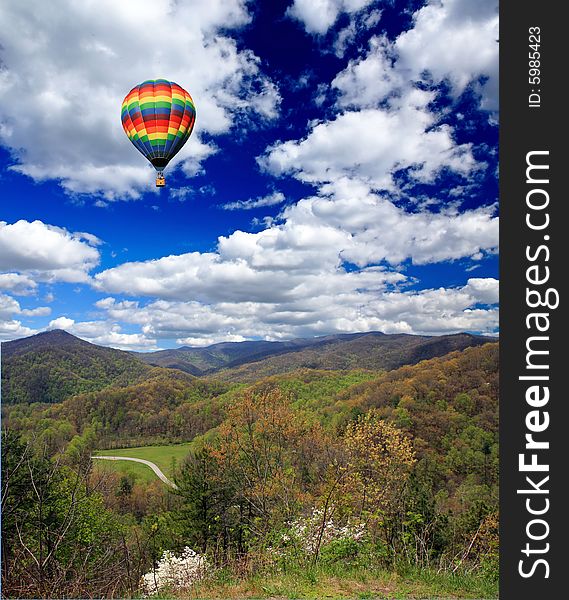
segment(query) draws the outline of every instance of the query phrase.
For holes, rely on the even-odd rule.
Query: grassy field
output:
[[[163,472],[168,477],[173,477],[172,469],[174,462],[179,465],[188,453],[192,445],[191,442],[182,444],[140,447],[134,448],[114,449],[98,451],[94,453],[95,455],[120,456],[144,459],[155,463]],[[129,461],[96,461],[97,468],[104,469],[108,469],[125,474],[132,474],[136,480],[143,482],[150,482],[157,479],[155,473],[148,467],[142,464]]]

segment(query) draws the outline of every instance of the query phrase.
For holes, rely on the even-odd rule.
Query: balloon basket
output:
[[[164,176],[160,175],[159,174],[156,178],[156,187],[164,187],[165,185],[165,180]]]

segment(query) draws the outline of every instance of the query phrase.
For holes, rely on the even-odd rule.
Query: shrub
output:
[[[358,543],[365,535],[365,524],[361,523],[357,524],[348,523],[342,526],[335,523],[332,517],[325,518],[324,510],[315,508],[309,516],[297,519],[290,524],[290,529],[281,537],[281,541],[286,545],[291,542],[307,554],[312,555],[318,554],[320,549],[334,542]]]
[[[141,586],[145,595],[153,595],[161,592],[165,590],[175,590],[187,588],[204,578],[211,567],[204,556],[197,553],[188,547],[185,547],[181,555],[177,556],[170,551],[164,551],[162,557],[158,562],[157,567],[142,577]]]

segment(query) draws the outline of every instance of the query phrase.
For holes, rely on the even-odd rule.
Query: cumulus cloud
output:
[[[26,326],[13,317],[45,317],[51,313],[51,307],[41,306],[23,309],[13,295],[25,296],[38,295],[40,282],[58,282],[81,283],[89,281],[89,272],[98,265],[100,256],[97,248],[102,242],[92,234],[84,232],[73,233],[63,228],[46,224],[38,220],[32,222],[21,220],[11,224],[0,220],[0,339],[10,339],[31,335],[37,331]],[[53,295],[49,292],[45,298],[46,303],[53,300]]]
[[[323,34],[335,23],[341,13],[346,13],[351,14],[361,10],[374,0],[294,0],[292,4],[286,11],[288,16],[301,22],[308,33]]]
[[[0,273],[0,291],[9,291],[16,295],[29,295],[34,293],[37,288],[37,283],[28,275],[23,275],[19,273]]]
[[[32,309],[22,309],[21,314],[29,317],[46,316],[51,314],[51,307],[37,307]]]
[[[373,268],[385,261],[395,266],[408,259],[417,265],[474,256],[479,259],[480,253],[496,251],[498,240],[498,221],[493,207],[461,212],[406,212],[379,194],[371,193],[366,186],[344,179],[323,188],[327,194],[304,199],[282,212],[283,223],[275,224],[257,233],[236,231],[229,236],[219,238],[216,252],[173,255],[149,261],[126,263],[96,274],[94,280],[97,288],[106,292],[173,299],[189,298],[202,302],[242,302],[251,301],[277,303],[329,292],[336,293],[365,286],[380,290],[405,278],[400,272]],[[357,264],[361,271],[346,270],[345,263]]]
[[[425,80],[436,85],[446,80],[456,97],[469,85],[476,85],[483,94],[483,108],[497,110],[497,9],[495,0],[473,3],[468,0],[443,0],[429,3],[414,14],[413,27],[391,40],[385,35],[371,36],[367,53],[352,60],[331,82],[331,89],[336,92],[336,114],[327,121],[312,122],[305,138],[276,142],[257,160],[264,170],[276,176],[291,175],[305,182],[319,186],[346,177],[359,180],[374,188],[400,192],[392,176],[405,168],[412,182],[430,182],[445,169],[466,177],[485,166],[474,159],[472,144],[456,143],[453,128],[441,122],[441,114],[436,107],[437,91],[419,89]]]
[[[440,2],[430,2],[414,14],[414,27],[399,36],[395,43],[395,49],[398,55],[398,69],[404,72],[408,71],[412,78],[417,79],[426,71],[436,80],[448,79],[457,94],[461,93],[469,83],[481,77],[488,78],[483,86],[483,107],[495,111],[498,107],[498,4],[496,0],[482,0],[475,2],[468,0],[444,0]]]
[[[413,27],[402,33],[392,42],[384,36],[375,36],[370,39],[368,53],[350,61],[347,67],[336,76],[331,86],[339,91],[338,106],[343,107],[367,107],[374,106],[392,94],[399,94],[414,83],[426,79],[438,83],[448,81],[455,96],[460,95],[468,85],[475,84],[482,95],[482,108],[493,111],[498,111],[498,16],[496,0],[486,0],[479,2],[468,0],[445,0],[429,3],[415,13]]]
[[[0,318],[0,341],[6,341],[23,337],[26,337],[38,333],[38,330],[33,329],[23,325],[21,321],[12,319],[4,320]]]
[[[367,11],[361,11],[350,15],[349,22],[346,26],[339,30],[333,45],[336,56],[342,58],[350,46],[356,41],[359,34],[366,30],[373,30],[380,21],[382,16],[382,10],[378,9],[371,9]]]
[[[6,340],[31,335],[37,331],[22,324],[22,322],[13,318],[15,316],[33,317],[50,315],[51,309],[48,307],[39,307],[32,309],[26,309],[22,308],[17,300],[6,294],[0,293],[0,340]]]
[[[398,92],[407,81],[403,75],[393,67],[395,56],[393,45],[384,36],[376,36],[369,41],[369,50],[366,56],[351,60],[346,68],[335,76],[331,84],[332,88],[338,90],[339,94],[337,103],[341,107],[350,107],[367,108],[374,107],[389,96]]]
[[[39,307],[32,309],[23,309],[17,300],[8,295],[0,293],[0,318],[12,317],[14,315],[22,315],[31,317],[38,316],[45,316],[51,314],[51,309],[48,307]]]
[[[64,316],[51,320],[47,329],[63,329],[72,334],[80,338],[95,344],[102,345],[125,350],[157,350],[156,340],[151,339],[145,335],[140,333],[129,334],[121,332],[121,328],[118,324],[105,321],[89,321],[79,322]]]
[[[478,302],[482,304],[494,304],[499,302],[499,280],[492,278],[470,278],[467,283],[466,289],[472,296],[477,298]]]
[[[0,318],[4,318],[9,317],[16,313],[16,314],[21,311],[19,303],[13,298],[9,296],[4,294],[0,294]]]
[[[316,264],[325,269],[337,268],[344,260],[364,267],[386,261],[394,266],[408,259],[417,265],[474,256],[481,252],[495,252],[498,244],[498,219],[495,215],[495,206],[460,212],[450,210],[434,213],[425,210],[411,213],[405,211],[380,194],[371,193],[367,187],[348,179],[341,179],[332,184],[321,187],[321,195],[304,199],[282,212],[283,224],[273,226],[259,233],[236,232],[230,236],[219,240],[219,255],[230,260],[244,259],[253,267],[266,269],[276,265],[286,265],[295,270],[315,268]]]
[[[9,0],[3,3],[0,24],[2,69],[0,73],[0,142],[11,150],[15,162],[14,169],[36,180],[57,179],[68,192],[102,194],[109,200],[136,196],[152,179],[152,171],[124,135],[119,116],[121,100],[134,85],[148,78],[167,77],[188,88],[196,103],[198,117],[194,135],[175,160],[189,177],[200,171],[202,163],[216,148],[203,140],[203,134],[214,135],[227,132],[232,127],[234,111],[268,120],[276,115],[280,95],[273,84],[261,74],[258,58],[248,49],[239,50],[226,31],[246,25],[250,18],[243,0],[203,0],[175,2],[168,0],[102,0],[98,3],[57,0],[51,2]]]
[[[75,322],[74,320],[66,317],[59,317],[52,320],[49,324],[48,329],[62,329],[66,330],[71,328]]]
[[[177,339],[176,343],[180,345],[198,347],[202,347],[224,342],[241,342],[247,340],[243,336],[234,334],[213,333],[213,334],[205,338],[201,337],[189,337]]]
[[[470,281],[465,286],[451,289],[431,289],[416,291],[394,291],[378,294],[370,290],[352,288],[338,293],[329,292],[281,303],[268,304],[256,302],[219,302],[212,304],[193,302],[158,300],[144,304],[138,301],[117,301],[110,297],[100,307],[109,318],[140,326],[144,334],[157,339],[176,339],[178,344],[205,345],[222,341],[237,341],[259,337],[270,340],[286,339],[333,333],[378,330],[388,333],[413,333],[430,335],[470,331],[494,333],[498,325],[498,313],[496,307],[476,308],[485,298],[477,293]]]
[[[285,198],[284,193],[276,191],[272,193],[261,197],[246,200],[227,203],[222,205],[221,208],[225,210],[249,210],[262,207],[266,207],[276,205],[284,202]]]
[[[404,96],[385,108],[366,109],[342,113],[333,120],[316,124],[305,139],[299,141],[293,140],[271,146],[259,160],[261,167],[275,175],[292,174],[300,180],[316,184],[334,181],[341,177],[357,178],[378,189],[393,189],[392,175],[395,170],[412,167],[414,177],[420,181],[426,181],[432,178],[444,167],[464,175],[469,173],[478,165],[472,155],[470,144],[458,144],[453,140],[451,128],[447,125],[436,126],[436,116],[428,109],[428,105],[434,98],[434,93],[411,88]]]
[[[398,273],[392,273],[379,268],[349,272],[339,268],[314,265],[303,273],[301,262],[310,262],[310,253],[298,260],[299,270],[294,270],[294,264],[282,262],[271,266],[265,261],[255,261],[259,256],[250,257],[259,265],[255,266],[244,259],[234,260],[224,260],[218,255],[199,255],[195,253],[138,263],[126,263],[96,275],[96,287],[105,292],[126,294],[134,296],[148,296],[170,299],[191,298],[204,303],[226,302],[245,303],[252,301],[269,304],[285,302],[321,293],[338,293],[346,289],[364,287],[379,290],[390,284],[403,280],[404,276]],[[342,259],[336,258],[336,262],[340,263]]]
[[[34,291],[36,284],[30,282],[32,277],[36,281],[87,282],[88,272],[99,263],[99,252],[94,246],[100,245],[100,240],[91,234],[79,233],[72,233],[63,228],[46,224],[38,220],[32,222],[20,220],[12,224],[0,220],[0,271],[7,272],[0,276],[0,285],[26,291]]]

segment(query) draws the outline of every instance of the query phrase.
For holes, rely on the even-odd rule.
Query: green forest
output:
[[[2,411],[2,588],[5,598],[139,598],[144,596],[194,598],[497,598],[498,562],[498,344],[494,342],[448,350],[443,343],[434,358],[410,360],[410,346],[393,350],[406,355],[392,368],[375,364],[367,346],[362,351],[369,358],[334,370],[330,352],[313,367],[297,353],[254,361],[198,377],[177,369],[149,365],[128,354],[83,346],[80,353],[64,348],[73,342],[67,338],[59,348],[23,347],[9,353]],[[120,448],[183,443],[186,450],[166,467],[175,489],[152,476],[141,477],[128,470],[103,468],[90,458],[100,451],[120,455]],[[42,355],[52,369],[42,381]]]

